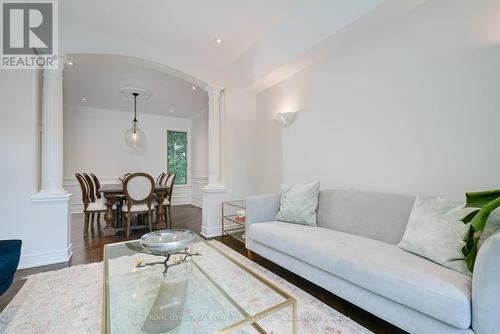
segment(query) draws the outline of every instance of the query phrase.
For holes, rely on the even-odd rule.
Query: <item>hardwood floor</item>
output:
[[[74,214],[72,218],[72,228],[71,235],[73,250],[73,255],[69,263],[65,263],[27,269],[17,271],[12,287],[4,295],[0,296],[0,311],[4,309],[22,287],[27,276],[40,272],[55,270],[70,266],[102,261],[103,253],[103,245],[110,243],[128,240],[123,232],[113,236],[104,236],[96,223],[96,228],[90,231],[87,237],[83,237],[83,214]],[[257,255],[254,261],[312,295],[326,304],[337,310],[375,333],[393,333],[397,334],[405,332],[378,318],[323,289],[279,266]],[[201,228],[201,210],[195,206],[185,205],[172,207],[172,214],[173,228],[189,228],[199,235]],[[246,252],[243,244],[228,236],[215,238],[245,256]],[[129,240],[136,239],[144,234],[145,230],[132,230]],[[102,218],[101,225],[105,226]]]

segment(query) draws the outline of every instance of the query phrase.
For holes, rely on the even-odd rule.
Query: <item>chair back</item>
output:
[[[87,173],[84,173],[82,174],[88,186],[88,196],[91,202],[95,202],[96,198],[95,199],[95,194],[93,182],[91,178]]]
[[[130,173],[125,173],[125,174],[118,178],[123,184],[125,180],[130,174],[131,176],[131,173]]]
[[[167,195],[167,200],[171,203],[172,196],[173,192],[174,185],[175,183],[176,173],[169,173],[167,178],[165,179],[165,183],[164,185],[169,188]]]
[[[156,184],[161,184],[162,179],[163,180],[165,173],[166,172],[161,172],[163,173],[160,173],[156,179]]]
[[[100,199],[101,197],[101,193],[99,192],[101,185],[99,180],[94,173],[90,173],[90,175],[94,183],[95,189],[95,194],[97,199]]]
[[[76,177],[80,185],[81,189],[82,196],[82,200],[85,210],[88,206],[90,201],[88,194],[88,187],[87,182],[84,177],[80,174],[79,173],[75,173],[75,177]]]
[[[155,188],[155,181],[150,175],[145,173],[140,172],[138,173],[134,173],[127,176],[124,181],[124,193],[126,197],[127,201],[127,205],[129,209],[134,204],[142,204],[146,203],[148,206],[148,208],[151,208],[151,202]]]

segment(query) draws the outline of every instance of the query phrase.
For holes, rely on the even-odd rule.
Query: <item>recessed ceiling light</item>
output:
[[[74,62],[70,61],[69,60],[67,64],[71,66],[74,66],[76,64]]]
[[[224,42],[223,39],[219,38],[217,38],[214,40],[216,44],[222,44]]]
[[[81,101],[85,102],[87,99],[86,98],[82,98]]]
[[[170,113],[173,113],[175,111],[172,109],[170,109]]]
[[[196,86],[193,85],[192,88],[194,90],[196,90]]]

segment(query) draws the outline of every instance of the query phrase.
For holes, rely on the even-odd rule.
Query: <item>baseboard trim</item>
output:
[[[206,238],[212,238],[222,236],[222,228],[221,226],[209,228],[202,226],[201,229],[201,235]],[[225,227],[230,229],[234,228],[242,225],[237,224],[228,224],[224,223]]]
[[[202,209],[202,204],[201,200],[193,198],[192,201],[191,205],[192,203],[192,205],[197,207],[201,209]]]
[[[44,252],[37,253],[24,255],[21,256],[19,265],[17,269],[22,269],[41,266],[59,263],[67,262],[71,259],[72,255],[72,244],[69,244],[67,249],[63,249],[59,250]]]
[[[220,226],[218,227],[206,228],[208,227],[202,226],[201,229],[201,235],[206,238],[211,238],[218,237],[222,235],[222,230]]]

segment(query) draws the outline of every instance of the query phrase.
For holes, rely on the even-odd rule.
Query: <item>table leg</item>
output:
[[[107,209],[104,216],[104,219],[106,223],[106,227],[104,229],[104,235],[108,235],[112,234],[113,226],[112,226],[114,219],[114,214],[112,208],[112,207],[114,203],[114,198],[112,197],[106,197],[106,199],[105,204]]]
[[[158,225],[164,224],[164,222],[166,226],[165,215],[165,212],[163,204],[164,196],[165,195],[161,192],[160,192],[157,194],[158,198],[158,209],[157,211]],[[168,227],[168,226],[165,227],[169,228]]]

